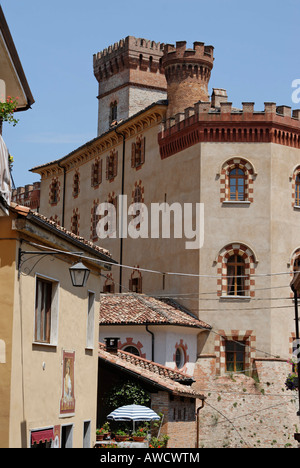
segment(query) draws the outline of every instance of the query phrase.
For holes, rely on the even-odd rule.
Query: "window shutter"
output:
[[[143,164],[145,161],[145,137],[144,137],[141,142],[141,151],[140,164]]]
[[[129,290],[132,291],[133,291],[133,283],[132,279],[129,279]]]
[[[135,167],[136,163],[135,165],[136,155],[136,144],[134,143],[132,143],[132,147],[131,160],[131,167]]]

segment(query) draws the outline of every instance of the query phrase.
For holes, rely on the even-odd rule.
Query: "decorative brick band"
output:
[[[229,172],[236,168],[244,171],[245,177],[245,185],[244,189],[245,197],[245,201],[253,202],[253,181],[256,175],[254,168],[250,162],[242,158],[232,158],[224,163],[222,166],[220,176],[220,202],[229,201],[230,197]]]
[[[299,247],[293,252],[288,264],[290,267],[290,273],[291,281],[296,270],[296,262],[300,260],[300,247]],[[290,292],[290,298],[294,298],[294,294],[291,290]],[[300,269],[297,265],[297,271],[299,271]]]
[[[123,343],[121,343],[119,342],[118,348],[121,350],[129,346],[133,346],[134,347],[138,350],[139,354],[139,357],[146,359],[146,353],[142,353],[143,344],[139,341],[136,344],[133,340],[133,338],[129,337],[127,337],[125,342]]]
[[[76,198],[77,198],[80,192],[80,175],[79,170],[76,170],[73,179],[73,197]]]
[[[107,273],[106,275],[106,279],[104,283],[103,290],[104,293],[111,292],[109,293],[114,293],[115,291],[115,281],[114,281],[112,273]]]
[[[217,358],[216,361],[216,371],[217,375],[225,374],[226,370],[226,341],[235,341],[244,342],[245,346],[245,372],[250,372],[253,361],[255,358],[255,351],[256,337],[253,333],[253,330],[228,330],[230,331],[219,330],[215,340],[215,353]]]
[[[58,178],[56,177],[54,177],[51,182],[49,189],[49,203],[53,206],[57,205],[59,203],[60,199],[60,182]]]
[[[93,201],[93,204],[91,210],[91,230],[90,239],[95,242],[98,240],[97,232],[96,230],[97,224],[101,216],[97,215],[97,208],[100,202],[99,203],[99,199],[97,199]]]
[[[187,363],[189,362],[188,347],[187,343],[184,343],[182,338],[181,340],[180,338],[180,342],[175,344],[175,352],[173,356],[173,360],[176,366],[176,370],[177,369],[176,360],[176,353],[178,348],[183,352],[184,356],[184,364],[179,370],[182,372],[187,372]]]
[[[291,175],[292,187],[292,207],[298,206],[300,205],[296,203],[296,180],[298,175],[299,177],[300,173],[300,165],[298,165],[294,170],[292,176]],[[299,199],[298,202],[299,204]]]
[[[80,221],[80,216],[78,208],[74,208],[76,209],[73,209],[73,213],[71,219],[71,229],[70,229],[73,234],[78,235],[79,235],[79,230],[80,224],[79,219]]]
[[[245,245],[238,243],[232,243],[223,248],[220,252],[218,256],[217,267],[217,274],[222,276],[217,281],[217,292],[218,296],[227,296],[227,263],[229,258],[233,255],[238,255],[242,257],[245,263],[245,274],[244,285],[245,289],[244,294],[246,296],[255,297],[254,285],[255,287],[255,280],[250,278],[255,272],[255,266],[257,262],[254,253]]]
[[[136,181],[134,185],[134,189],[132,192],[132,203],[144,203],[144,187],[141,180],[137,181]]]

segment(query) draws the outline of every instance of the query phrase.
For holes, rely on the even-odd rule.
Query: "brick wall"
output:
[[[170,438],[168,442],[168,448],[195,448],[196,444],[196,415],[195,417],[196,400],[193,398],[174,396],[169,395],[167,392],[159,392],[155,394],[151,394],[151,406],[154,411],[158,413],[164,413],[163,422],[160,434],[162,435],[167,434]]]

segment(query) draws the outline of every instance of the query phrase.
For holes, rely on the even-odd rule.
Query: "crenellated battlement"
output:
[[[214,47],[210,45],[206,45],[202,42],[194,42],[193,49],[187,48],[187,41],[178,41],[175,46],[171,44],[166,44],[164,47],[164,53],[163,60],[164,66],[168,66],[174,64],[185,63],[189,62],[194,63],[205,64],[211,68],[213,67],[213,63],[214,59],[213,55]]]
[[[162,51],[164,44],[146,39],[142,38],[136,38],[132,36],[128,36],[124,39],[121,39],[120,41],[113,44],[98,53],[94,54],[94,61],[99,59],[104,58],[110,59],[112,55],[122,53],[129,49],[133,50],[137,50],[141,52],[148,51],[149,53],[156,52],[162,55]]]
[[[208,85],[210,78],[214,60],[213,54],[214,46],[207,46],[202,42],[194,42],[193,49],[187,48],[187,41],[178,41],[175,46],[167,43],[164,47],[164,54],[162,60],[162,64],[164,69],[168,87],[168,102],[169,102],[167,114],[169,116],[181,111],[188,106],[199,100],[205,101],[209,99],[208,92]]]
[[[163,74],[164,72],[162,68],[161,60],[163,55],[163,50],[164,44],[146,39],[142,38],[136,38],[132,36],[127,36],[126,38],[93,55],[93,61],[94,73],[98,81],[101,81],[125,69],[135,68],[139,68],[144,71],[150,71],[155,72],[159,71]]]
[[[211,107],[211,103],[199,101],[192,106],[166,119],[158,138],[161,157],[165,158],[199,142],[220,142],[275,143],[300,149],[300,109],[293,110],[288,106],[278,106],[272,102],[265,102],[263,111],[255,111],[253,102],[242,102],[242,109],[233,108],[231,102],[221,102],[218,108]]]

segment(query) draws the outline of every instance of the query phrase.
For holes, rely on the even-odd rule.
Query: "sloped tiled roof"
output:
[[[189,385],[184,384],[179,382],[185,382],[192,379],[190,376],[175,370],[124,351],[118,350],[116,354],[113,354],[107,351],[105,346],[103,343],[99,343],[98,357],[102,360],[126,372],[133,373],[139,378],[155,386],[157,386],[176,395],[198,398],[203,399],[203,395],[197,392]]]
[[[200,320],[191,313],[185,308],[171,299],[159,299],[142,294],[130,293],[122,293],[118,294],[101,294],[100,299],[100,312],[99,321],[100,325],[137,325],[141,324],[170,325],[182,326],[206,329],[211,329],[211,326]]]
[[[44,225],[44,226],[55,230],[57,234],[62,234],[71,241],[73,240],[95,251],[105,256],[113,262],[111,259],[111,255],[109,251],[80,236],[76,235],[70,231],[69,231],[52,220],[37,212],[30,210],[30,208],[11,202],[10,209],[15,212],[19,215],[29,219],[33,221],[38,221]]]

